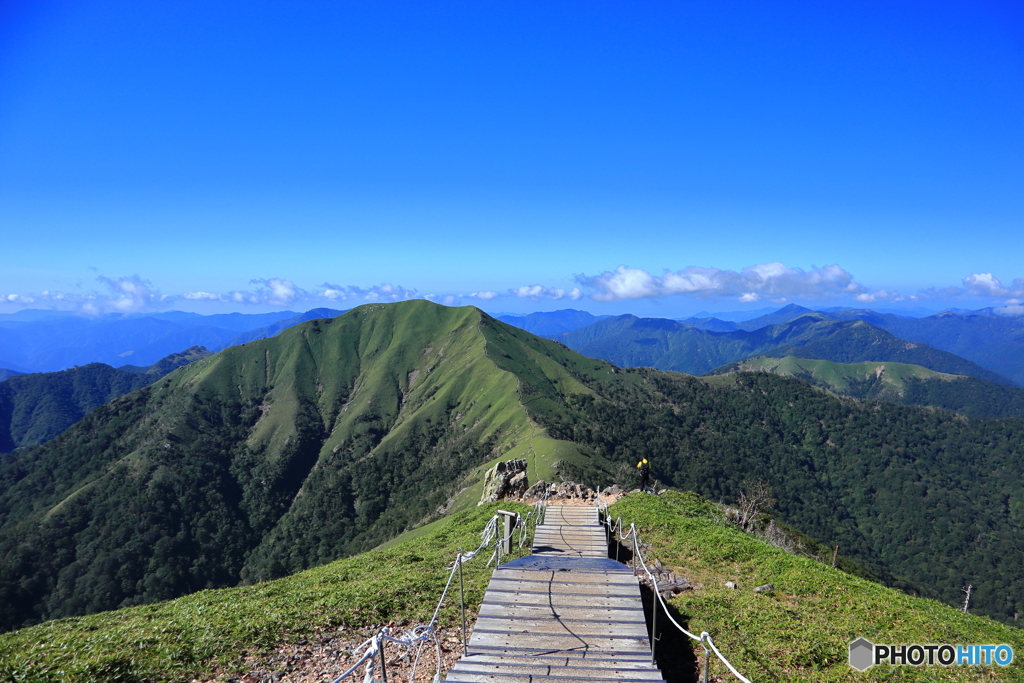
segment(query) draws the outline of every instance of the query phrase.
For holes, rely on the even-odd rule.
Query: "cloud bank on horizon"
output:
[[[1003,315],[1024,315],[1024,278],[1016,278],[1008,286],[990,273],[972,273],[962,279],[961,286],[928,289],[906,294],[891,290],[873,289],[855,279],[852,273],[836,264],[807,270],[773,262],[746,267],[738,271],[691,265],[678,271],[666,270],[660,275],[624,265],[592,276],[576,275],[576,286],[569,289],[532,284],[509,288],[504,292],[481,290],[468,293],[431,293],[386,283],[374,286],[340,285],[326,282],[310,290],[297,285],[294,281],[279,277],[251,279],[252,288],[218,293],[200,290],[167,295],[138,275],[113,278],[101,275],[96,279],[106,290],[75,293],[48,290],[28,294],[10,293],[0,297],[0,303],[9,310],[41,307],[93,316],[110,313],[132,314],[166,310],[194,303],[212,304],[233,310],[256,306],[276,307],[348,304],[354,306],[367,303],[427,299],[446,305],[491,304],[505,300],[526,300],[538,303],[591,301],[598,304],[644,300],[662,300],[681,297],[738,304],[808,302],[847,302],[851,304],[902,303],[964,304],[991,308]]]

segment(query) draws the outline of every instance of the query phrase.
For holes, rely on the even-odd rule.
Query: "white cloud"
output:
[[[990,273],[978,273],[967,276],[962,280],[969,294],[984,296],[1002,296],[1008,294],[1008,290],[1004,289],[1000,281]]]
[[[212,293],[200,291],[194,292],[187,292],[182,295],[184,299],[200,301],[218,301],[223,299],[220,295]]]
[[[285,305],[302,298],[306,298],[306,293],[300,289],[291,281],[279,278],[271,278],[267,279],[253,279],[249,283],[262,285],[254,294],[249,297],[250,302],[254,296],[258,301],[254,302],[276,305]]]
[[[499,296],[498,292],[492,291],[480,291],[469,294],[466,296],[476,298],[482,300],[490,300],[494,299]]]
[[[1020,316],[1024,315],[1024,305],[1018,301],[1012,300],[1014,303],[1007,302],[1007,305],[992,309],[997,315],[1010,316]]]
[[[322,290],[318,296],[334,301],[401,301],[410,299],[425,298],[416,290],[406,288],[385,283],[374,287],[364,288],[352,285],[348,286],[342,286],[329,283],[325,283],[321,285]]]
[[[104,297],[97,297],[83,305],[83,311],[90,314],[106,312],[135,313],[154,308],[156,303],[162,300],[159,291],[155,290],[150,283],[137,275],[112,279],[101,275],[96,279],[106,285],[112,295]]]
[[[613,272],[608,271],[596,276],[578,276],[577,280],[582,286],[595,291],[591,296],[596,301],[609,301],[682,295],[697,297],[737,297],[746,303],[766,298],[779,302],[793,297],[808,298],[826,298],[855,295],[867,292],[867,288],[856,282],[850,273],[837,265],[814,267],[809,271],[787,267],[783,263],[772,262],[753,266],[737,271],[691,266],[675,272],[666,270],[662,276],[655,276],[644,270],[621,265]]]
[[[547,288],[540,285],[532,285],[509,289],[510,293],[519,298],[530,298],[536,300],[558,300],[567,299],[575,301],[583,297],[583,291],[577,287],[569,291],[559,288]]]
[[[866,303],[871,303],[879,301],[900,301],[904,299],[898,292],[882,290],[868,292],[863,292],[854,296],[855,301]]]

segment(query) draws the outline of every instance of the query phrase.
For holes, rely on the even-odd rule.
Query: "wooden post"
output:
[[[459,549],[458,561],[459,567],[460,606],[462,630],[463,655],[465,655],[468,645],[466,637],[466,624],[465,613],[464,590],[462,563],[462,558],[463,550]]]
[[[702,683],[708,683],[709,679],[710,653],[710,651],[705,645],[704,650],[704,666],[702,674]]]
[[[652,589],[652,598],[653,596],[652,611],[651,640],[651,663],[652,667],[656,665],[655,655],[656,639],[657,612],[658,604],[657,579],[654,579]]]
[[[837,563],[837,558],[839,547],[839,545],[835,545],[834,552],[832,560],[832,568],[835,568]]]
[[[385,640],[382,635],[379,638],[379,651],[381,666],[381,671],[382,683],[387,683],[385,645]]]
[[[504,531],[502,544],[504,554],[511,554],[511,534],[513,521],[516,517],[516,513],[498,509],[496,512],[504,517],[504,523],[503,527]]]

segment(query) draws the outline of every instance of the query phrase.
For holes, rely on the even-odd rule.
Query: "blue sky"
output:
[[[676,317],[699,311],[755,309],[787,303],[928,308],[1000,306],[1024,312],[1024,11],[1015,3],[347,2],[15,2],[0,8],[0,310],[57,307],[89,312],[179,309],[207,312],[350,307],[366,301],[420,297],[506,312],[572,308]]]

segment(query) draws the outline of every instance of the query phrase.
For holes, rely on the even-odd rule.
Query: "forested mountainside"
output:
[[[776,493],[781,520],[932,595],[958,603],[963,584],[976,585],[975,610],[1003,618],[1024,606],[1013,587],[1024,580],[1024,493],[1021,489],[1024,420],[970,420],[949,412],[841,399],[793,378],[740,372],[731,383],[645,369],[625,371],[502,323],[474,308],[447,308],[423,301],[359,307],[336,319],[310,321],[268,338],[215,354],[100,408],[52,442],[7,456],[0,466],[0,604],[5,629],[36,620],[160,600],[204,588],[269,579],[364,550],[441,513],[449,504],[472,505],[481,468],[508,457],[526,457],[531,482],[560,460],[562,475],[596,484],[635,477],[635,457],[649,455],[660,482],[731,502],[752,479],[765,479]]]
[[[792,356],[846,363],[869,361],[886,361],[919,365],[938,372],[972,376],[1000,384],[1013,385],[1010,380],[959,356],[932,348],[922,343],[905,341],[864,321],[840,321],[823,319],[816,315],[807,315],[783,324],[769,325],[751,331],[713,332],[670,320],[626,315],[599,321],[591,325],[552,337],[584,355],[606,360],[622,367],[649,367],[700,375],[726,364],[761,355],[776,357]]]
[[[739,372],[765,372],[796,377],[811,384],[842,395],[860,399],[888,401],[908,405],[932,406],[954,411],[970,417],[1024,417],[1024,389],[1000,385],[973,377],[935,372],[917,365],[883,362],[841,363],[788,356],[781,358],[759,356],[723,366],[705,376],[716,376]]]
[[[211,355],[204,347],[192,347],[184,351],[170,355],[148,367],[124,366],[116,369],[101,363],[93,363],[60,372],[20,374],[0,383],[0,453],[12,451],[17,448],[40,444],[57,436],[92,410],[113,399],[150,384],[166,374],[193,361]]]

